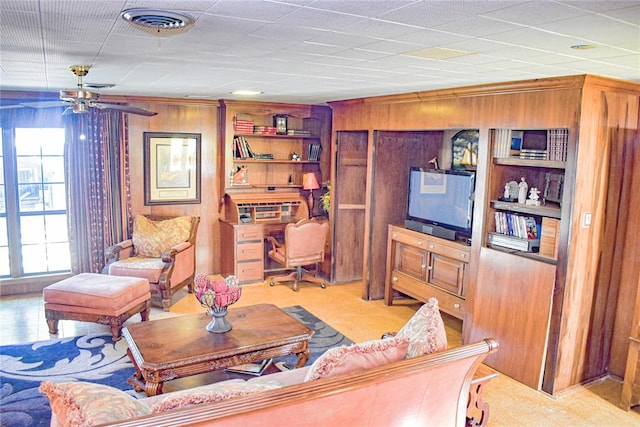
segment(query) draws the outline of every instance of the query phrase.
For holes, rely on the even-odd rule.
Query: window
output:
[[[64,173],[64,149],[65,133],[64,128],[29,128],[17,127],[2,131],[1,167],[4,171],[0,185],[0,277],[14,277],[69,271],[70,265]]]

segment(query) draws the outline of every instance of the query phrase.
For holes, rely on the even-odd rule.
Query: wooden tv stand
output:
[[[385,287],[385,305],[392,305],[394,299],[403,297],[400,293],[426,303],[429,297],[435,297],[439,303],[440,310],[460,319],[464,319],[466,308],[465,296],[466,292],[468,264],[470,253],[470,247],[464,243],[438,238],[408,229],[402,226],[394,225],[389,225],[388,229],[386,274]]]

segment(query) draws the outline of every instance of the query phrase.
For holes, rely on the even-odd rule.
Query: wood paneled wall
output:
[[[199,100],[126,96],[115,96],[101,95],[100,100],[106,102],[122,102],[157,112],[156,116],[150,117],[128,114],[132,208],[133,214],[180,215],[199,215],[201,219],[197,238],[196,271],[206,273],[216,273],[220,272],[218,243],[219,239],[217,203],[217,187],[216,174],[218,153],[217,152],[218,100]],[[201,133],[201,204],[165,205],[144,206],[144,169],[143,136],[144,132],[170,132]],[[58,93],[40,92],[2,91],[2,97],[8,99],[35,100],[59,100]]]
[[[626,339],[629,333],[633,297],[637,291],[639,246],[636,239],[640,231],[639,215],[631,208],[640,202],[638,172],[633,168],[638,162],[638,133],[640,84],[584,75],[497,84],[332,102],[334,131],[363,130],[372,133],[383,130],[404,131],[480,128],[473,239],[470,267],[471,280],[467,297],[467,304],[474,304],[474,291],[485,217],[486,190],[488,183],[487,170],[491,160],[488,151],[488,129],[495,128],[529,129],[568,128],[572,145],[565,177],[565,190],[575,194],[573,206],[564,213],[560,235],[563,242],[558,261],[551,317],[544,389],[554,394],[576,384],[610,372],[621,376],[626,358]],[[364,242],[370,242],[364,253],[386,246],[384,241],[372,242],[373,226],[367,223]],[[591,227],[582,227],[584,213],[592,213]],[[369,186],[367,209],[372,209],[375,196]],[[375,176],[374,164],[367,164],[368,177]],[[465,319],[465,328],[472,327],[473,319]],[[369,151],[374,152],[373,141],[370,137]],[[370,288],[373,284],[365,280],[364,286]],[[365,265],[366,272],[372,265]],[[377,259],[370,256],[364,260]]]
[[[187,101],[175,100],[129,98],[128,103],[159,113],[152,117],[129,115],[129,130],[132,206],[132,213],[166,215],[199,215],[201,219],[197,239],[196,264],[196,272],[212,274],[220,272],[219,235],[217,202],[217,149],[218,101],[213,101],[196,103]],[[143,132],[180,132],[201,134],[201,204],[161,205],[144,206],[143,166],[144,158]]]

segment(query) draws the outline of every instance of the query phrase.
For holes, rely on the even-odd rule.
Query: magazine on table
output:
[[[266,359],[262,361],[255,363],[249,363],[235,366],[225,369],[230,372],[260,376],[272,362],[272,359]]]

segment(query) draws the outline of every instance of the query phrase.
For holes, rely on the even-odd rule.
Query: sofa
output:
[[[305,381],[317,363],[298,369],[270,374],[245,381],[236,379],[136,400],[124,392],[104,386],[90,388],[96,396],[88,396],[80,390],[83,397],[111,415],[121,416],[121,420],[111,419],[105,425],[138,427],[179,426],[277,426],[281,425],[314,426],[339,425],[364,426],[420,425],[439,426],[465,426],[471,379],[487,354],[494,352],[498,346],[492,338],[482,341],[428,354],[381,364],[376,367],[346,372]],[[43,384],[41,389],[49,395],[53,412],[52,425],[71,425],[68,404],[73,398],[68,394],[56,395]],[[147,408],[147,414],[134,416],[125,412],[126,403],[116,397],[118,393],[128,396],[125,400]],[[211,403],[197,402],[201,396],[208,397]],[[162,412],[148,413],[152,407],[161,407]],[[66,383],[73,387],[82,387],[77,383]],[[87,425],[85,420],[75,425]],[[49,383],[54,388],[62,385]],[[238,390],[251,390],[246,393]]]

